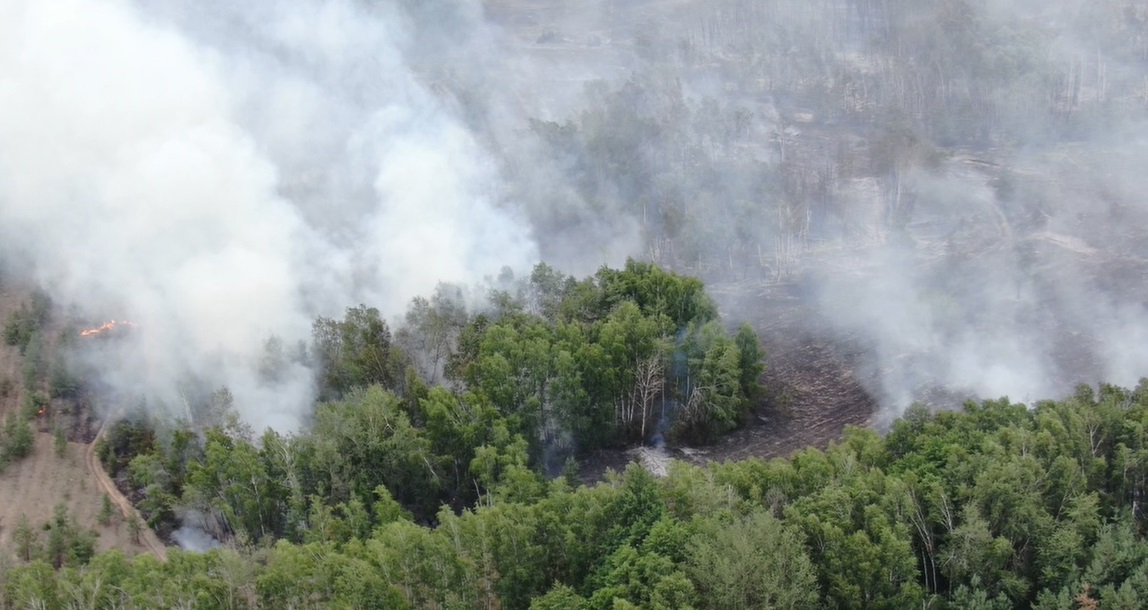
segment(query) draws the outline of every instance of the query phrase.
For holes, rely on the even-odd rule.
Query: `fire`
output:
[[[119,321],[111,320],[99,326],[81,331],[80,335],[86,337],[98,335],[120,326],[134,327],[136,326],[133,322],[123,320]]]

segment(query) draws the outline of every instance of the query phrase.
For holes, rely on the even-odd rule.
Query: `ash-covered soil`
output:
[[[706,284],[718,304],[722,318],[732,327],[746,321],[752,325],[766,350],[766,399],[755,409],[747,425],[709,446],[665,448],[670,457],[696,462],[783,457],[807,447],[823,448],[840,437],[847,425],[872,427],[884,432],[895,413],[879,411],[879,404],[922,403],[934,409],[958,409],[966,400],[1002,397],[953,383],[945,376],[949,346],[940,342],[935,350],[907,349],[877,357],[880,349],[905,348],[895,343],[876,345],[874,332],[852,331],[826,318],[816,286],[826,284],[824,277],[818,282],[719,281]],[[973,307],[964,293],[974,294],[979,278],[990,277],[999,259],[987,255],[955,267],[951,260],[926,262],[947,269],[947,284],[936,289],[938,294],[953,295],[953,328],[991,340],[1005,333],[1031,342],[1030,351],[1019,353],[1040,365],[1040,377],[1032,376],[1032,392],[1009,395],[1010,400],[1028,403],[1067,396],[1076,384],[1107,382],[1135,385],[1129,374],[1115,380],[1113,359],[1124,358],[1130,368],[1146,362],[1141,352],[1123,354],[1105,341],[1128,338],[1103,334],[1105,329],[1119,328],[1109,316],[1148,308],[1148,262],[1145,258],[1091,248],[1063,236],[1050,243],[1043,234],[1027,238],[1039,248],[1029,271],[1020,280],[1026,291],[1002,296],[983,309]],[[607,467],[619,470],[640,456],[634,451],[600,452],[583,461],[583,476],[587,481],[599,480]],[[840,264],[835,283],[872,281],[872,271]],[[906,395],[890,395],[890,386],[903,391]],[[826,261],[819,261],[820,269],[830,268]]]
[[[823,448],[840,438],[847,425],[870,426],[878,405],[865,388],[857,370],[862,349],[849,339],[819,331],[810,324],[810,304],[798,284],[742,282],[710,285],[707,289],[719,304],[722,318],[732,325],[749,322],[757,332],[767,353],[764,380],[767,390],[765,400],[755,408],[747,425],[708,446],[681,447],[670,444],[663,451],[670,457],[698,463],[744,459],[750,457],[770,458],[787,456],[807,447]],[[599,451],[581,461],[581,477],[586,482],[600,481],[608,468],[620,472],[630,462],[648,457],[646,447],[626,450]]]
[[[742,284],[711,285],[709,290],[719,304],[723,318],[733,323],[749,322],[757,332],[767,355],[764,381],[768,392],[765,402],[756,409],[746,427],[723,438],[713,446],[696,448],[703,459],[723,461],[751,457],[769,458],[787,456],[805,447],[823,448],[840,437],[846,425],[869,426],[877,408],[876,401],[865,389],[858,370],[862,347],[848,337],[835,336],[811,323],[811,305],[799,284]]]

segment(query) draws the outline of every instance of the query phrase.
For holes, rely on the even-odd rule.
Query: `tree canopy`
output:
[[[529,469],[525,440],[496,425],[461,429],[458,437],[418,436],[400,398],[376,386],[323,406],[312,436],[266,435],[255,445],[211,431],[201,449],[179,449],[188,462],[184,488],[242,533],[227,547],[201,554],[172,551],[166,564],[144,555],[128,560],[119,552],[73,555],[77,542],[50,542],[49,565],[39,549],[0,570],[0,608],[46,607],[225,608],[293,607],[384,608],[817,608],[1139,608],[1148,597],[1148,560],[1143,503],[1148,484],[1148,382],[1135,389],[1083,387],[1068,400],[1040,402],[1029,408],[1004,399],[967,404],[963,411],[935,413],[915,406],[884,436],[854,427],[827,450],[805,449],[791,458],[691,465],[675,461],[661,479],[634,465],[596,485],[573,487],[565,476],[543,481]],[[430,522],[405,508],[428,500],[409,494],[421,488],[428,497],[451,485],[448,456],[439,450],[485,434],[471,459],[485,489],[482,500],[464,508],[442,507]],[[494,405],[473,410],[439,387],[426,398],[428,429],[455,419],[472,422],[497,417]],[[176,444],[160,439],[156,449],[166,464]],[[67,517],[56,517],[55,525],[66,532]]]

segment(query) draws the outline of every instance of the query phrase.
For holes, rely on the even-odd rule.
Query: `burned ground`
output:
[[[750,457],[768,458],[788,456],[806,447],[823,448],[840,437],[846,426],[870,426],[878,404],[866,390],[858,373],[862,352],[859,344],[826,331],[820,332],[810,322],[811,304],[798,283],[741,283],[712,284],[708,289],[718,302],[724,319],[732,323],[749,322],[756,331],[766,352],[766,370],[763,379],[766,389],[764,400],[754,409],[746,426],[708,446],[685,447],[670,445],[665,450],[672,457],[697,463],[744,459]],[[636,458],[644,457],[639,450],[597,451],[581,462],[582,479],[589,482],[601,479],[607,469],[619,471]]]

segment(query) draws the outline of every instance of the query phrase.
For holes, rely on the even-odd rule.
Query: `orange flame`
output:
[[[133,327],[137,325],[129,321],[122,321],[111,320],[97,327],[88,329],[81,331],[80,335],[83,337],[96,336],[119,326],[124,326]]]

